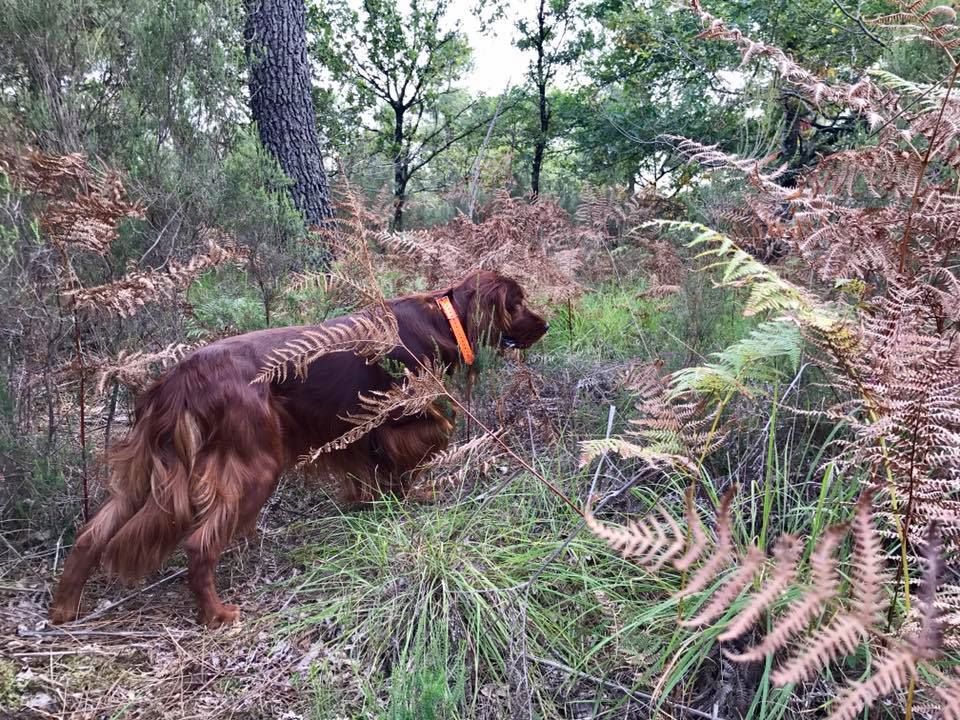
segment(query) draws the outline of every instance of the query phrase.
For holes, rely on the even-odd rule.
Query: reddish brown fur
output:
[[[202,622],[214,626],[238,619],[238,607],[222,604],[215,587],[215,568],[221,553],[236,533],[253,527],[261,507],[273,492],[281,473],[307,451],[331,441],[351,427],[342,418],[357,409],[359,393],[385,389],[399,381],[380,365],[370,365],[350,352],[326,354],[310,365],[305,379],[290,378],[273,384],[252,383],[271,351],[308,328],[290,327],[253,332],[214,343],[188,356],[138,399],[134,428],[112,453],[110,498],[80,534],[67,561],[49,614],[55,624],[77,618],[83,586],[98,564],[125,580],[134,580],[156,570],[182,541],[188,560],[188,582],[198,601]],[[548,329],[542,318],[526,307],[522,289],[513,280],[483,270],[444,290],[389,300],[403,343],[388,356],[409,367],[437,358],[452,368],[459,363],[459,351],[447,322],[436,304],[436,297],[449,295],[473,344],[530,346]],[[385,491],[403,496],[419,465],[446,446],[454,424],[435,407],[420,415],[388,421],[348,448],[324,458],[324,470],[336,474],[348,501],[366,501]]]

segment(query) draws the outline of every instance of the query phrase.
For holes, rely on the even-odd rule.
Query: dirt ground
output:
[[[0,718],[115,718],[124,717],[179,718],[301,718],[289,709],[303,705],[295,684],[315,660],[330,654],[320,630],[311,635],[281,638],[277,630],[277,614],[286,609],[295,595],[297,569],[288,559],[288,549],[306,538],[290,527],[304,511],[287,509],[276,503],[263,516],[257,535],[233,547],[220,563],[219,582],[224,600],[242,605],[243,620],[230,628],[210,631],[198,624],[192,598],[186,586],[184,558],[178,552],[163,570],[132,589],[95,575],[84,596],[85,617],[64,627],[51,626],[45,619],[51,593],[66,550],[53,539],[26,553],[8,544],[0,578]]]

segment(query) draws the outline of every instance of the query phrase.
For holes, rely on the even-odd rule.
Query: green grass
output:
[[[623,359],[637,355],[639,350],[645,354],[644,344],[657,328],[662,316],[670,306],[665,302],[648,300],[641,297],[642,285],[624,288],[610,283],[567,303],[551,307],[551,329],[543,341],[542,352],[556,356],[575,355],[608,359]]]
[[[670,370],[701,361],[707,354],[721,350],[748,333],[756,324],[755,320],[743,317],[740,298],[728,290],[710,287],[704,276],[693,276],[694,292],[656,299],[643,297],[644,283],[640,280],[625,284],[609,283],[595,288],[576,299],[550,307],[551,329],[538,348],[540,352],[561,362],[576,358],[605,361],[632,359],[663,359]],[[704,322],[704,305],[711,307],[710,322]]]
[[[16,666],[11,662],[4,660],[0,660],[0,710],[11,710],[16,709],[19,705],[21,694],[21,690],[17,687],[16,676]]]
[[[616,556],[587,533],[578,534],[555,560],[547,562],[580,520],[532,478],[523,475],[489,504],[470,499],[451,507],[417,507],[384,500],[370,510],[328,518],[310,525],[310,531],[324,540],[298,550],[296,559],[308,569],[297,587],[296,610],[283,619],[288,633],[299,634],[332,624],[339,628],[337,642],[374,673],[367,678],[368,692],[389,706],[389,717],[470,717],[493,696],[510,692],[511,668],[525,662],[534,678],[540,670],[527,656],[549,658],[582,672],[604,676],[620,663],[658,653],[659,640],[649,632],[656,620],[630,624],[625,632],[614,627],[640,608],[640,598],[668,595],[676,578],[640,578],[630,564]],[[555,700],[541,685],[536,703],[548,709],[546,716],[562,716]],[[617,650],[600,654],[593,652],[599,645]],[[524,582],[539,574],[527,592]],[[661,622],[673,624],[669,611]]]

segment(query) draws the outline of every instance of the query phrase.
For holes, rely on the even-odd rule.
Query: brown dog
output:
[[[237,532],[254,527],[260,509],[275,489],[281,472],[293,465],[301,455],[340,436],[352,426],[341,418],[358,409],[358,394],[387,389],[401,381],[379,364],[370,364],[350,351],[323,355],[308,367],[305,379],[291,377],[275,383],[251,383],[267,363],[269,354],[310,327],[290,327],[253,332],[219,341],[192,353],[138,399],[134,427],[112,453],[110,498],[79,534],[67,561],[50,610],[51,621],[58,624],[78,618],[82,587],[101,560],[108,571],[130,581],[156,571],[182,540],[187,555],[189,585],[196,597],[202,622],[213,627],[238,619],[239,608],[221,602],[215,586],[215,569],[221,552]],[[460,362],[462,350],[437,299],[448,297],[472,347],[482,341],[492,346],[529,347],[547,331],[548,323],[526,306],[522,289],[514,280],[482,270],[445,290],[402,297],[387,302],[395,315],[402,343],[387,357],[412,369],[436,359],[452,368]],[[441,412],[432,411],[387,421],[360,440],[325,459],[326,468],[335,469],[351,500],[366,500],[385,490],[402,495],[416,468],[446,446],[453,425]],[[344,322],[340,317],[323,325]]]

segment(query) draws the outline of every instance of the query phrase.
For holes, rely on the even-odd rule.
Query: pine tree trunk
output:
[[[276,159],[293,184],[289,189],[294,204],[303,215],[308,226],[323,226],[333,216],[329,187],[323,164],[312,97],[309,64],[306,45],[304,0],[246,0],[245,49],[250,70],[249,85],[251,110],[263,145]]]

